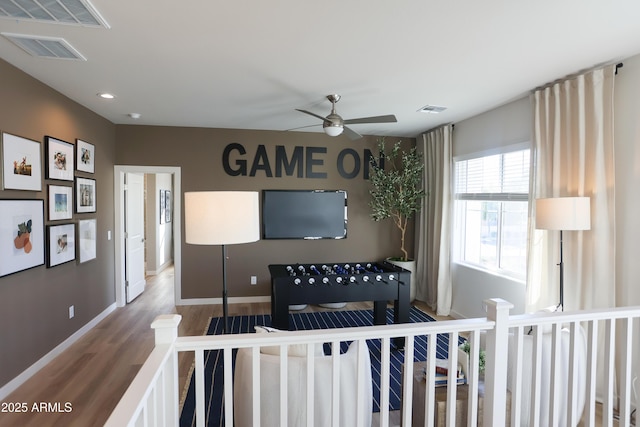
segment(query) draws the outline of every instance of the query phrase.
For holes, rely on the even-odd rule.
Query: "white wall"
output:
[[[532,142],[532,109],[528,96],[495,109],[456,124],[453,133],[453,158],[479,153],[491,153],[502,147],[520,143]],[[525,312],[525,284],[507,277],[493,274],[454,262],[452,266],[452,286],[453,286],[451,315],[458,318],[481,317],[487,316],[482,307],[482,301],[489,298],[502,298],[514,304],[511,314],[520,314]]]
[[[147,267],[147,274],[152,275],[157,274],[172,263],[172,249],[173,245],[172,232],[172,223],[167,223],[163,220],[160,224],[160,190],[172,190],[172,179],[171,174],[146,174],[147,192],[146,233]],[[170,197],[174,197],[173,190]]]

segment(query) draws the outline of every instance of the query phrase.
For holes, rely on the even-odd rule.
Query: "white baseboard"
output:
[[[467,318],[460,313],[454,310],[451,310],[449,314],[449,316],[455,319],[465,319]]]
[[[7,396],[18,388],[61,353],[68,348],[80,338],[116,309],[116,304],[114,303],[97,316],[52,350],[0,389],[0,401],[4,400]]]
[[[195,299],[181,299],[178,301],[176,301],[176,305],[222,305],[222,298],[197,298]],[[271,302],[271,296],[255,296],[253,297],[228,297],[228,304],[243,303],[256,303]]]
[[[173,265],[173,260],[170,260],[166,262],[161,266],[160,266],[158,270],[148,270],[146,271],[146,275],[153,276],[160,274],[164,270],[172,265]]]

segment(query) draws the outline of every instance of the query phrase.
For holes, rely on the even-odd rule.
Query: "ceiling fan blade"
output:
[[[308,125],[294,128],[288,129],[284,130],[286,131],[293,131],[301,129],[303,129],[311,127],[321,126],[321,124],[316,124],[312,125]]]
[[[358,133],[350,128],[346,126],[343,127],[345,135],[351,140],[356,140],[362,138],[363,136]]]
[[[386,115],[382,116],[376,116],[360,118],[344,120],[344,124],[356,124],[379,123],[393,123],[397,122],[395,115]],[[297,110],[300,111],[302,110]]]
[[[319,115],[305,110],[297,109],[295,110],[312,116],[321,119],[323,122],[326,121],[328,120],[324,117]]]

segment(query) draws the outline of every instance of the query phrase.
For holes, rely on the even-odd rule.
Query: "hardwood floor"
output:
[[[6,398],[5,403],[27,403],[27,411],[23,413],[0,413],[0,427],[45,427],[49,426],[82,427],[103,425],[107,418],[150,353],[154,344],[154,334],[149,325],[159,314],[178,313],[183,316],[179,329],[179,336],[202,335],[209,323],[209,318],[222,316],[222,305],[174,306],[173,268],[168,268],[157,276],[149,277],[146,291],[130,304],[116,310]],[[229,316],[270,313],[270,303],[229,304]],[[185,355],[180,358],[179,377],[182,390],[192,364],[192,359]],[[345,309],[357,309],[370,308],[372,303],[349,303]],[[39,409],[41,402],[49,406],[49,411],[41,412],[33,410],[35,403]],[[310,305],[304,311],[321,311],[326,309]],[[420,306],[425,312],[428,307]]]

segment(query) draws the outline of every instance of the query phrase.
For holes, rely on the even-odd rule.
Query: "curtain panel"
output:
[[[452,174],[452,125],[446,125],[421,135],[417,141],[417,150],[422,154],[424,163],[423,184],[426,194],[423,200],[422,207],[416,218],[416,250],[416,298],[425,302],[439,315],[448,316],[451,308],[452,294],[450,260],[451,256]]]
[[[558,304],[559,286],[559,232],[535,230],[535,198],[582,196],[590,197],[591,211],[591,229],[587,231],[566,231],[563,236],[565,270],[564,291],[565,310],[572,310],[615,306],[615,256],[613,94],[615,66],[609,66],[536,90],[532,95],[534,115],[534,151],[530,210],[529,251],[527,275],[527,312]]]

